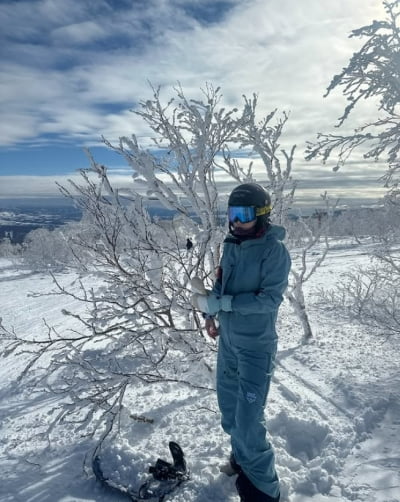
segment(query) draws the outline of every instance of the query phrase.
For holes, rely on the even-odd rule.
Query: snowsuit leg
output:
[[[236,414],[238,394],[239,385],[238,370],[238,362],[236,357],[233,352],[232,348],[227,343],[224,337],[220,336],[217,363],[217,397],[219,406],[221,413],[221,424],[223,429],[227,434],[231,435],[236,423]]]
[[[221,423],[223,428],[231,437],[232,450],[238,463],[253,485],[263,492],[273,497],[279,496],[279,483],[275,467],[275,456],[271,445],[266,438],[266,429],[264,415],[264,409],[274,367],[275,353],[256,351],[234,346],[230,343],[229,337],[221,336],[219,342],[217,373],[217,395],[222,416]]]

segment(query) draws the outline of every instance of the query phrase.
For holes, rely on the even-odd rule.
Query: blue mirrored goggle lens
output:
[[[234,222],[239,221],[242,223],[247,223],[256,219],[256,212],[255,207],[251,206],[228,206],[228,217],[230,222]]]

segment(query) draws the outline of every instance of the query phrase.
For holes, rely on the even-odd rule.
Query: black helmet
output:
[[[228,202],[228,206],[254,206],[258,208],[267,208],[268,214],[271,209],[271,198],[269,194],[259,185],[255,183],[246,183],[238,186],[234,189],[230,195]]]
[[[228,206],[253,206],[257,208],[256,212],[257,218],[256,230],[267,227],[269,224],[269,216],[272,208],[271,205],[271,198],[268,192],[261,186],[255,183],[247,183],[237,186],[231,193],[228,200]],[[229,222],[230,228],[232,232],[232,226]]]

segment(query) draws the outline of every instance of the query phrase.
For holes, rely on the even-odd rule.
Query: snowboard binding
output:
[[[185,461],[183,452],[179,445],[172,441],[169,443],[169,447],[173,460],[173,464],[161,459],[157,460],[154,466],[149,467],[149,473],[153,474],[154,479],[158,480],[179,479],[187,473],[186,461]]]
[[[149,467],[149,472],[153,476],[143,483],[137,491],[112,480],[105,476],[102,470],[99,456],[94,456],[92,464],[93,471],[96,477],[102,484],[115,491],[128,496],[132,502],[151,501],[163,502],[165,497],[179,486],[183,482],[190,478],[183,452],[180,446],[171,440],[169,447],[173,461],[173,464],[159,458],[154,465]]]
[[[173,460],[173,464],[159,458],[154,465],[149,467],[149,473],[152,474],[153,478],[145,482],[139,489],[139,499],[147,500],[151,498],[158,498],[159,502],[163,501],[165,496],[172,491],[184,481],[189,480],[189,474],[181,447],[176,443],[172,441],[169,443],[169,447]]]

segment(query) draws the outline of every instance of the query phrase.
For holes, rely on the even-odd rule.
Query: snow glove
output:
[[[195,294],[192,297],[192,305],[197,309],[205,314],[214,315],[221,310],[228,312],[232,312],[232,296],[228,295],[218,296],[213,293],[207,294],[209,295]]]
[[[214,315],[221,310],[228,312],[232,311],[231,301],[233,296],[225,295],[221,297],[216,295],[209,290],[206,289],[203,282],[199,277],[196,276],[191,279],[191,287],[195,294],[192,297],[192,305],[198,310],[207,315]]]
[[[205,288],[203,280],[200,279],[200,277],[196,276],[192,278],[190,282],[191,288],[193,292],[198,294],[207,295],[210,291]]]

